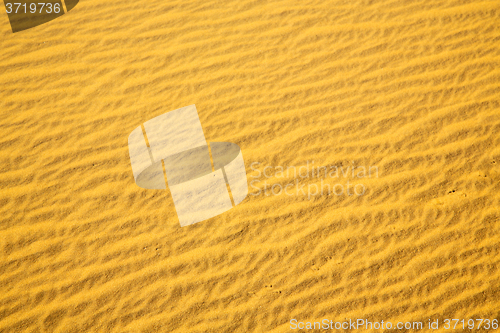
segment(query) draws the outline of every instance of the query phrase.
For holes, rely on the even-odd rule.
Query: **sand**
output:
[[[41,26],[13,34],[3,8],[0,21],[0,332],[290,332],[292,318],[300,322],[357,320],[426,323],[422,330],[394,329],[390,331],[429,331],[427,322],[444,319],[500,318],[500,3],[496,1],[169,1],[81,1],[71,12]],[[207,141],[226,141],[238,144],[243,152],[251,195],[227,213],[181,229],[169,190],[144,190],[134,184],[126,139],[132,130],[152,117],[192,104],[196,105]],[[318,195],[258,193],[268,184],[321,185],[321,180],[331,185],[350,183],[364,185],[363,195]],[[378,174],[367,177],[298,177],[275,174],[276,167],[305,166],[378,167]],[[265,167],[270,178],[251,183]]]

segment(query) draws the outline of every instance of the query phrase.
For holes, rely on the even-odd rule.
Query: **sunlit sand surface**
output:
[[[13,35],[3,5],[0,9],[0,332],[289,332],[291,318],[302,322],[364,318],[373,321],[419,321],[500,317],[500,3],[496,1],[159,1],[81,1],[70,13],[40,26]],[[226,213],[181,229],[169,190],[146,190],[135,185],[126,140],[134,128],[159,115],[195,103],[207,142],[233,142],[242,149],[251,195]],[[364,195],[255,195],[267,184],[321,184],[322,179],[332,185],[348,181],[365,186]],[[378,166],[376,177],[276,177],[274,166],[306,166],[308,162],[317,166]],[[267,165],[270,177],[251,183]]]

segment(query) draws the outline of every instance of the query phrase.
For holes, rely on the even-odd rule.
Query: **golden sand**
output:
[[[13,35],[3,6],[0,18],[0,332],[291,332],[290,319],[306,322],[363,318],[377,322],[423,321],[426,329],[428,320],[500,318],[500,3],[496,1],[231,1],[81,1],[70,13],[43,25]],[[133,129],[157,115],[195,103],[207,141],[231,141],[241,146],[250,184],[258,169],[261,173],[266,166],[303,166],[314,161],[314,166],[378,166],[378,177],[351,180],[366,187],[365,195],[251,195],[229,212],[181,229],[169,190],[143,190],[134,183],[126,140]],[[297,181],[293,176],[277,177],[273,174],[266,182],[285,185]],[[321,178],[298,178],[302,185],[320,184]],[[347,179],[325,178],[332,185]],[[263,190],[263,181],[251,184]]]

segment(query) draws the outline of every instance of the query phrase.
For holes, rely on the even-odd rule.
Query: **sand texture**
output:
[[[0,332],[198,332],[291,332],[289,320],[308,321],[366,318],[375,321],[419,321],[500,317],[500,2],[459,0],[407,1],[276,1],[82,0],[71,12],[43,25],[13,34],[2,3],[0,22]],[[207,142],[233,142],[242,149],[251,194],[229,212],[181,229],[170,191],[141,189],[134,182],[127,144],[132,129],[159,115],[195,103]],[[314,166],[377,166],[378,176],[361,178],[278,177],[270,168],[271,177],[250,184],[266,166],[305,166],[314,162]],[[255,195],[268,184],[321,184],[321,180],[332,185],[348,181],[365,186],[365,195]]]

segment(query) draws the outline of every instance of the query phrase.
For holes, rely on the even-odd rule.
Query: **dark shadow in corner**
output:
[[[64,15],[64,10],[61,0],[25,1],[27,0],[5,0],[5,7],[11,26],[13,33],[29,29],[53,20],[63,15]],[[80,0],[65,0],[67,11],[68,11],[74,8],[79,1]]]

